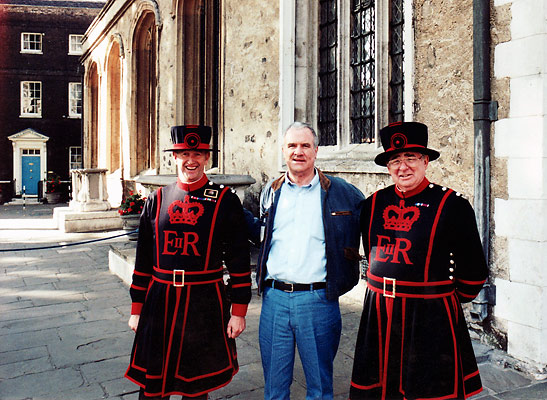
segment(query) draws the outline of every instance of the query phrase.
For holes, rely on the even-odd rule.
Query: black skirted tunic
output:
[[[230,306],[234,315],[245,316],[251,293],[248,241],[242,206],[238,198],[230,189],[211,183],[205,175],[200,181],[188,185],[179,181],[156,191],[149,197],[141,216],[134,274],[130,292],[133,303],[132,314],[141,314],[126,377],[142,387],[148,396],[164,396],[176,394],[195,396],[209,392],[229,383],[238,369],[235,341],[227,337],[227,325],[230,318]],[[224,264],[230,273],[230,304],[227,300],[223,274]]]
[[[402,193],[392,186],[377,192],[366,200],[361,216],[361,228],[364,246],[369,264],[366,296],[356,346],[350,394],[350,399],[464,399],[482,391],[482,386],[461,303],[470,301],[477,296],[487,276],[487,267],[473,211],[468,201],[450,189],[431,184],[425,179],[419,187],[408,193]]]

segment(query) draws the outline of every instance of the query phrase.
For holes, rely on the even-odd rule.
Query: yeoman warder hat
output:
[[[213,151],[210,147],[209,143],[212,135],[212,127],[201,125],[182,125],[180,126],[175,126],[171,127],[171,135],[172,147],[163,151],[179,151],[186,150],[209,151]]]
[[[380,130],[380,137],[384,152],[377,155],[375,159],[375,163],[382,166],[386,166],[390,158],[394,155],[398,153],[407,151],[418,152],[429,156],[430,161],[437,159],[441,154],[437,151],[427,147],[428,137],[428,129],[426,125],[418,122],[395,122],[385,127]]]

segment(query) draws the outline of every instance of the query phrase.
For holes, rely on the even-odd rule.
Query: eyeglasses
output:
[[[419,156],[419,157],[412,155],[410,156],[397,158],[392,160],[387,163],[387,166],[391,168],[396,168],[400,167],[403,162],[409,167],[413,167],[417,165],[418,161],[422,159],[423,155]]]

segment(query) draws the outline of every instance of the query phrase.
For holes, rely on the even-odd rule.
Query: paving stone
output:
[[[38,330],[27,330],[27,331],[0,336],[1,350],[6,352],[17,351],[21,351],[26,349],[30,349],[46,345],[60,340],[54,327],[50,329]]]
[[[484,363],[479,365],[479,369],[483,386],[491,389],[497,393],[501,393],[511,388],[518,388],[526,386],[531,383],[531,379],[528,378],[521,374],[509,369],[503,369],[489,363],[487,364]]]
[[[48,353],[46,344],[41,346],[14,350],[10,351],[0,352],[0,366],[23,361],[32,360],[45,357],[48,357],[49,353]]]
[[[0,379],[9,379],[40,372],[49,371],[54,369],[54,367],[51,363],[47,354],[46,356],[39,358],[33,359],[29,359],[4,365],[0,365]]]
[[[126,400],[137,400],[139,387],[127,379],[122,376],[125,372],[126,368],[124,368],[118,378],[109,380],[101,383],[102,386],[108,397],[122,397]],[[126,395],[130,395],[130,397],[126,397]]]
[[[0,381],[0,391],[3,400],[12,400],[27,399],[39,396],[53,395],[82,386],[85,383],[79,371],[72,368],[64,368],[45,372],[33,373],[7,380]]]
[[[511,390],[503,393],[497,394],[498,399],[523,400],[543,400],[547,399],[547,381],[542,382],[533,386]]]

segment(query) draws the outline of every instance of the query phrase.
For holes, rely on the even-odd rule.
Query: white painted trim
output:
[[[284,131],[294,120],[295,94],[295,37],[296,33],[295,28],[296,24],[295,17],[296,0],[280,0],[280,54],[279,58],[280,66],[279,110],[278,144],[282,144]],[[283,164],[282,151],[278,151],[278,167],[281,171]]]

